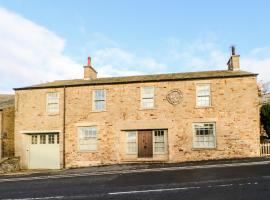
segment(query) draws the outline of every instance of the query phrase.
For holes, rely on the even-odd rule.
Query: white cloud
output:
[[[104,48],[94,52],[93,56],[94,60],[93,60],[98,71],[101,76],[113,76],[134,75],[150,73],[159,73],[163,72],[167,69],[166,65],[162,64],[161,64],[154,59],[152,58],[146,58],[137,56],[122,49],[118,48]]]
[[[81,73],[81,66],[62,53],[65,47],[65,41],[60,37],[45,28],[34,23],[24,18],[5,9],[0,8],[0,65],[1,79],[0,92],[10,91],[12,87],[19,87],[25,85],[66,78],[79,77]]]
[[[185,70],[190,71],[206,70],[227,69],[226,65],[230,55],[229,49],[228,47],[228,51],[222,51],[217,40],[208,39],[206,40],[196,40],[191,43],[185,43],[175,38],[171,38],[168,40],[169,48],[169,57],[175,62],[179,62],[183,66]],[[260,47],[252,49],[245,54],[241,54],[240,61],[241,69],[247,71],[258,73],[259,75],[258,79],[264,81],[262,82],[270,81],[270,47],[266,46],[267,47]]]
[[[46,28],[30,21],[5,9],[0,7],[0,71],[1,77],[0,88],[0,92],[11,92],[13,87],[19,87],[59,79],[66,79],[79,78],[83,76],[83,71],[82,64],[76,62],[63,53],[65,49],[65,40]],[[108,76],[119,76],[144,74],[169,72],[209,70],[222,69],[227,69],[226,64],[229,57],[229,50],[224,51],[219,45],[219,41],[214,37],[196,40],[192,42],[183,41],[176,38],[170,38],[167,42],[167,47],[162,48],[163,54],[156,59],[151,57],[140,56],[122,48],[120,44],[101,34],[96,33],[92,33],[92,39],[82,49],[81,53],[86,56],[90,46],[95,47],[92,52],[93,64],[99,73],[99,77]],[[270,46],[258,47],[250,50],[248,53],[241,55],[241,68],[245,70],[260,73],[259,79],[266,81],[270,81]],[[170,69],[166,66],[170,65]]]
[[[79,78],[83,76],[83,70],[82,66],[64,54],[65,44],[65,40],[51,31],[20,16],[5,9],[0,7],[0,67],[1,77],[0,92],[10,92],[13,87],[19,87],[27,85],[36,84],[42,82],[60,79],[66,79]],[[132,75],[141,74],[149,72],[159,72],[164,70],[166,66],[159,63],[152,58],[139,57],[131,53],[120,48],[118,44],[112,40],[100,34],[95,33],[93,34],[94,41],[90,42],[89,46],[99,46],[99,44],[110,46],[110,48],[102,48],[93,52],[93,58],[94,66],[99,73],[99,76],[109,76]]]

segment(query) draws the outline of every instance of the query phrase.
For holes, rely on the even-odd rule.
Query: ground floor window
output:
[[[154,152],[157,153],[165,153],[165,130],[155,130],[154,133]]]
[[[193,128],[194,128],[193,133],[194,131],[193,138],[193,148],[215,148],[216,146],[216,142],[215,123],[194,123]]]
[[[81,151],[96,151],[97,149],[97,127],[95,126],[91,126],[93,127],[79,127],[78,130],[79,139],[78,140],[78,149]]]
[[[31,134],[31,142],[32,146],[34,144],[59,144],[59,134],[57,133],[37,133],[35,134]]]
[[[135,131],[129,131],[125,134],[127,134],[127,153],[130,154],[136,154],[137,152],[137,132]]]

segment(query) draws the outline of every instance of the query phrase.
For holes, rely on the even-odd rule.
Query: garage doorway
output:
[[[59,169],[60,167],[60,158],[59,137],[59,133],[33,133],[29,134],[29,155],[28,168],[31,169]]]

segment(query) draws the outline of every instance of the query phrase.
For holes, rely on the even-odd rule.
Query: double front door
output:
[[[143,131],[138,131],[138,157],[141,158],[148,158],[153,156],[153,140],[152,131],[150,130],[141,130]]]

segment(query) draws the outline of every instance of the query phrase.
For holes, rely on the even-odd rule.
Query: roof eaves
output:
[[[112,82],[114,81],[108,82],[90,82],[74,84],[64,84],[58,85],[38,86],[34,86],[18,88],[12,88],[16,91],[17,90],[21,90],[40,89],[54,88],[71,87],[89,86],[92,85],[107,85],[126,84],[134,83],[153,82],[157,82],[176,81],[197,80],[201,79],[203,80],[207,79],[226,78],[249,77],[247,76],[258,76],[258,74],[254,73],[250,73],[248,74],[240,74],[220,75],[211,76],[199,77],[191,77],[171,78],[156,79],[142,80],[136,80],[124,81],[120,81]]]

